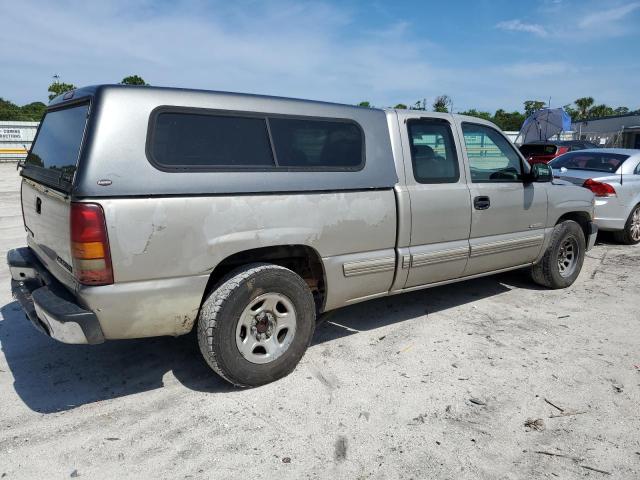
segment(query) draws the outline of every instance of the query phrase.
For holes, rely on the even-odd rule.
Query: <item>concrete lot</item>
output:
[[[235,390],[208,370],[191,337],[112,342],[97,346],[73,346],[56,343],[34,331],[10,296],[8,269],[0,261],[0,477],[5,478],[296,478],[448,478],[452,479],[589,478],[640,478],[640,342],[639,315],[640,247],[624,247],[603,240],[589,254],[580,278],[571,289],[560,291],[537,289],[522,271],[369,302],[338,311],[318,328],[313,345],[294,374],[276,383],[251,390]],[[15,165],[0,165],[0,252],[24,244]]]

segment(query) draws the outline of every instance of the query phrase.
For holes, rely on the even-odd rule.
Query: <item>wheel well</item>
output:
[[[325,300],[326,284],[324,270],[321,258],[313,248],[303,245],[283,245],[258,248],[242,251],[227,257],[217,265],[210,275],[201,303],[205,301],[209,294],[218,284],[222,278],[237,267],[251,263],[260,262],[272,263],[290,269],[304,279],[312,292],[318,313],[322,312]]]
[[[569,220],[574,221],[580,225],[583,231],[586,241],[590,233],[590,229],[589,224],[591,221],[590,215],[586,212],[578,212],[570,212],[565,214],[560,217],[556,223],[556,225],[564,221]]]

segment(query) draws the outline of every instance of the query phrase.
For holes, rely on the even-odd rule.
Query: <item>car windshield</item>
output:
[[[562,168],[571,169],[588,170],[612,173],[616,172],[629,156],[621,154],[598,152],[591,152],[577,151],[562,155],[551,161],[549,164],[553,169],[558,169]]]

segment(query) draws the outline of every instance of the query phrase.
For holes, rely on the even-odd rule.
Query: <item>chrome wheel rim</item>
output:
[[[631,238],[635,241],[640,241],[640,207],[637,207],[634,211],[632,215],[631,223],[630,228],[630,232]]]
[[[236,330],[236,345],[242,356],[251,363],[262,364],[273,362],[287,351],[293,340],[296,330],[296,313],[293,304],[289,298],[279,293],[267,293],[254,298],[240,315]]]
[[[579,249],[577,241],[572,236],[563,241],[558,252],[558,267],[560,275],[565,278],[571,276],[574,272],[577,264],[578,254],[578,249]]]

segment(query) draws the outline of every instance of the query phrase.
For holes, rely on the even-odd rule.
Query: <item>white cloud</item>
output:
[[[23,1],[7,12],[0,34],[0,43],[12,46],[12,51],[0,50],[2,95],[21,102],[31,101],[35,90],[43,99],[52,74],[59,73],[63,81],[81,85],[116,82],[130,74],[138,74],[152,84],[279,95],[356,103],[361,100],[393,102],[412,98],[416,95],[435,95],[434,69],[426,59],[436,47],[428,42],[413,38],[410,23],[398,22],[374,31],[358,29],[354,16],[347,8],[321,3],[307,3],[285,0],[277,2],[241,4],[221,2],[200,3],[174,2],[155,9],[148,3],[109,0],[101,3],[72,1],[54,7],[48,3]]]
[[[628,15],[640,7],[640,2],[631,2],[631,3],[608,9],[600,9],[592,13],[586,15],[578,22],[578,26],[582,28],[599,27],[611,27],[611,24],[623,19]]]
[[[518,19],[514,19],[500,22],[496,25],[496,28],[508,31],[515,31],[532,33],[538,35],[542,37],[549,35],[548,34],[545,28],[539,24],[525,23]]]

